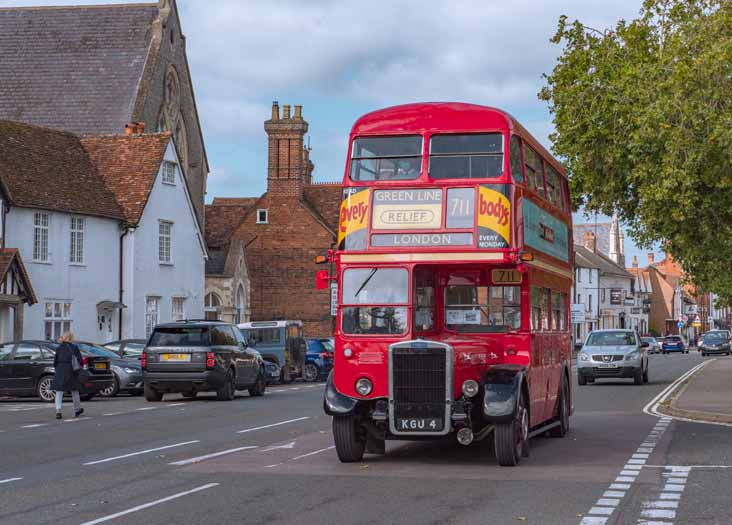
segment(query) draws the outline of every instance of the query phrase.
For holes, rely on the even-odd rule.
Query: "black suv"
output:
[[[233,324],[211,321],[181,321],[156,325],[141,356],[140,362],[143,370],[144,392],[147,401],[161,401],[165,393],[182,393],[184,397],[194,398],[198,392],[215,391],[219,400],[233,400],[237,389],[248,389],[251,396],[263,396],[266,388],[265,371],[263,360],[258,352],[248,349],[244,339]]]

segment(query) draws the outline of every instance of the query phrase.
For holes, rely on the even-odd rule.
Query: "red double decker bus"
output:
[[[364,115],[353,125],[344,182],[337,250],[331,251],[332,272],[328,277],[338,285],[334,369],[327,383],[324,404],[326,413],[333,416],[333,431],[338,457],[345,462],[360,461],[365,453],[384,453],[386,440],[433,439],[453,433],[463,446],[493,435],[498,463],[513,466],[529,453],[529,438],[543,431],[560,438],[568,431],[571,408],[571,362],[568,308],[572,274],[571,212],[567,181],[560,165],[513,117],[498,109],[463,103],[420,103],[387,108]]]

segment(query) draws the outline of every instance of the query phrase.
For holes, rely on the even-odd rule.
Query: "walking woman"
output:
[[[70,391],[73,399],[75,417],[80,416],[83,412],[80,401],[80,393],[81,383],[78,376],[82,365],[82,357],[79,348],[73,342],[74,338],[72,332],[65,332],[59,340],[60,344],[56,350],[54,360],[55,375],[51,387],[55,392],[55,399],[56,419],[62,419],[62,406],[64,393]]]

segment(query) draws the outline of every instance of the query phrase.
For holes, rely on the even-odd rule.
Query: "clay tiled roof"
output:
[[[304,200],[317,212],[317,217],[329,227],[333,232],[337,232],[338,226],[338,220],[342,195],[342,188],[340,184],[315,184],[304,187]]]
[[[122,132],[125,124],[130,121],[151,42],[153,25],[158,15],[157,4],[147,4],[94,6],[13,8],[0,9],[0,76],[2,83],[0,94],[0,118],[32,123],[82,134],[105,134]]]
[[[213,199],[213,203],[205,206],[205,237],[207,245],[212,248],[220,248],[227,244],[231,235],[243,220],[246,214],[260,198],[220,198],[218,197]]]
[[[122,208],[126,220],[134,225],[140,220],[170,141],[170,133],[154,133],[156,134],[91,136],[83,137],[81,141],[95,165],[106,186],[113,192]]]
[[[30,305],[37,303],[37,299],[21,257],[19,250],[16,248],[0,248],[0,282],[4,282],[7,274],[14,264],[16,265],[16,271],[23,287],[26,289],[26,302]]]
[[[27,124],[0,120],[0,177],[9,195],[10,202],[14,205],[121,219],[125,216],[113,193],[105,186],[92,161],[77,136],[70,133]]]

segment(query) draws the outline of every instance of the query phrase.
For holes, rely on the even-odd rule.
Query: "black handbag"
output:
[[[72,366],[72,370],[76,373],[79,373],[82,369],[81,363],[79,361],[76,356],[77,355],[72,355],[71,362]]]

